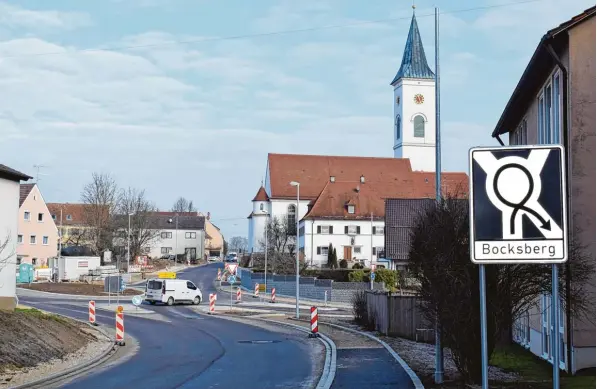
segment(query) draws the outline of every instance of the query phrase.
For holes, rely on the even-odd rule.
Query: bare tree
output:
[[[118,188],[115,180],[109,173],[94,173],[92,175],[92,180],[84,188],[81,194],[81,200],[85,205],[83,215],[85,224],[90,228],[88,232],[91,248],[95,255],[101,255],[104,251],[112,248],[113,226],[112,222],[115,211],[118,206]]]
[[[9,262],[12,257],[14,256],[15,252],[14,248],[11,250],[8,249],[10,245],[11,239],[11,234],[8,230],[5,237],[3,240],[0,240],[0,272],[4,269]]]
[[[242,252],[246,252],[248,248],[248,239],[244,237],[239,236],[235,236],[233,237],[232,237],[229,243],[229,249],[232,251]]]
[[[477,383],[481,380],[480,337],[479,286],[478,267],[470,261],[469,230],[469,205],[466,199],[447,198],[423,211],[412,231],[412,239],[409,260],[409,272],[420,282],[416,289],[423,302],[421,306],[428,320],[433,321],[437,315],[440,319],[442,339],[445,346],[451,349],[454,361],[464,381]],[[503,334],[512,324],[513,319],[534,306],[539,295],[550,292],[551,280],[551,267],[547,265],[486,265],[486,280],[488,347],[490,356]],[[594,271],[594,264],[575,241],[571,241],[569,255],[576,285],[586,285]],[[591,301],[580,288],[572,288],[570,297],[564,292],[561,296],[564,306],[567,296],[575,313],[589,312]],[[564,291],[564,272],[560,272],[560,282]]]
[[[156,221],[155,214],[157,207],[146,198],[145,191],[129,187],[120,191],[117,211],[114,222],[116,228],[118,232],[117,236],[121,247],[125,247],[126,251],[129,216],[130,214],[130,255],[131,259],[142,254],[145,248],[151,246],[160,235],[161,231],[156,228]]]
[[[179,197],[174,204],[171,210],[173,212],[181,212],[179,213],[188,212],[197,212],[197,208],[194,205],[192,200],[187,200],[187,199],[183,197]]]
[[[294,274],[296,271],[296,259],[294,254],[296,247],[296,235],[292,233],[285,217],[280,218],[274,217],[266,223],[267,235],[268,267],[273,273],[284,274]],[[263,252],[265,252],[266,247],[265,234],[263,239],[258,242]],[[299,271],[305,270],[306,266],[303,258]],[[260,257],[257,262],[261,262]]]

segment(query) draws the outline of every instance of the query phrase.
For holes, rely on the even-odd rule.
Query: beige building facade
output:
[[[562,144],[565,149],[569,192],[568,207],[570,216],[569,227],[573,239],[578,242],[588,260],[596,263],[596,231],[595,218],[596,212],[595,125],[596,43],[595,6],[547,32],[536,50],[503,113],[492,135],[497,138],[504,135],[512,145],[536,144]],[[561,368],[574,373],[580,370],[595,367],[596,340],[595,333],[595,272],[587,285],[576,285],[574,278],[570,278],[571,285],[582,288],[583,292],[592,305],[592,311],[584,313],[593,320],[587,320],[584,315],[570,314],[562,305],[557,325],[551,322],[551,301],[549,295],[538,296],[536,306],[516,320],[514,335],[515,340],[536,355],[550,362],[558,361]],[[551,349],[556,330],[561,334],[560,355],[553,356]]]
[[[44,199],[37,184],[20,184],[20,191],[18,225],[17,248],[17,264],[24,263],[32,264],[35,268],[48,266],[48,259],[57,256],[58,238],[58,230]]]

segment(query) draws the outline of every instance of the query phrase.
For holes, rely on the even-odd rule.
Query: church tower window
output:
[[[296,207],[294,204],[290,204],[287,209],[287,218],[288,230],[290,234],[296,230]]]
[[[421,115],[417,115],[414,119],[414,137],[420,138],[424,138],[425,136],[425,120],[423,116]]]
[[[264,209],[264,204],[260,204],[260,210],[263,211]]]
[[[401,135],[401,119],[400,115],[396,115],[395,121],[396,135],[396,139],[400,139]]]

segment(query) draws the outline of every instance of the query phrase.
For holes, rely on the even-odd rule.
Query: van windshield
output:
[[[162,287],[162,283],[161,281],[157,281],[151,280],[152,281],[148,281],[147,288],[153,290],[160,290]]]

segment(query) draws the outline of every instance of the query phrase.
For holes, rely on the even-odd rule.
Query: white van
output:
[[[199,305],[203,299],[200,289],[191,281],[178,279],[149,279],[146,284],[146,295],[145,300],[152,304],[152,305],[158,302],[164,303],[170,306],[180,302],[189,302],[195,305]]]

